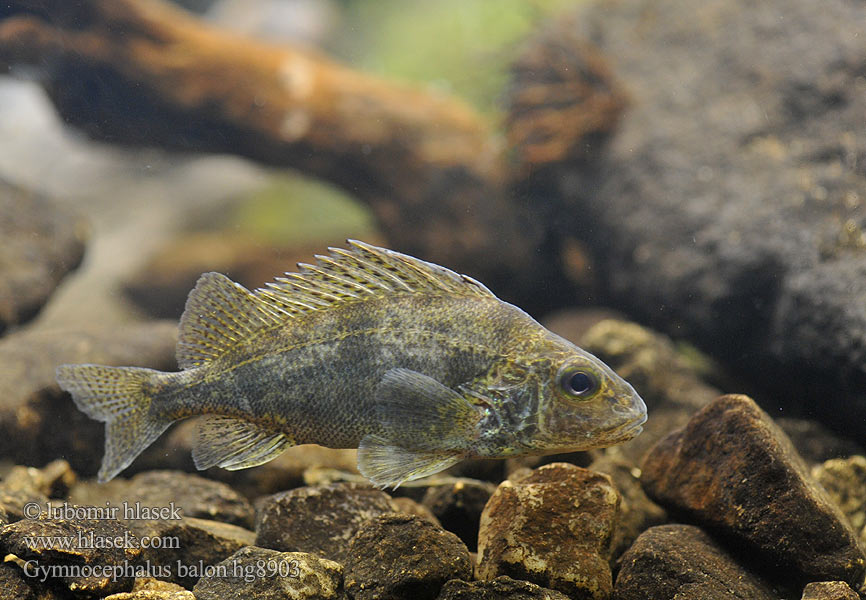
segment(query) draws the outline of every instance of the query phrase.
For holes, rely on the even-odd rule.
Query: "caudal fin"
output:
[[[127,367],[110,367],[98,365],[61,365],[56,370],[56,380],[60,386],[71,394],[77,407],[90,417],[106,423],[105,455],[98,476],[100,482],[109,481],[125,468],[171,424],[171,420],[158,417],[151,408],[152,399],[144,392],[144,384],[158,372],[150,369]]]

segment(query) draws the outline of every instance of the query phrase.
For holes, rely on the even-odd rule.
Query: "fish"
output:
[[[429,262],[360,241],[347,240],[347,248],[335,248],[252,292],[216,271],[203,274],[189,295],[180,321],[176,355],[180,371],[166,372],[145,368],[66,363],[56,368],[56,380],[84,414],[105,424],[105,451],[97,480],[106,483],[125,469],[174,422],[195,416],[200,419],[192,453],[196,468],[244,469],[264,464],[294,445],[315,444],[332,448],[357,448],[358,469],[376,488],[392,487],[437,473],[465,459],[539,455],[604,447],[627,441],[640,433],[647,417],[646,405],[632,387],[599,359],[544,327],[521,309],[502,300],[477,280]]]

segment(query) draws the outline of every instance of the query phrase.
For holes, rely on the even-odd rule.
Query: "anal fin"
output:
[[[209,415],[199,424],[198,437],[192,453],[197,469],[202,470],[215,466],[219,466],[228,470],[237,470],[261,465],[277,457],[286,449],[294,444],[293,440],[283,433],[268,429],[246,420],[225,416]]]
[[[422,478],[439,472],[455,464],[464,458],[463,452],[439,450],[411,450],[391,444],[386,439],[369,433],[361,440],[358,450],[358,470],[377,487],[382,488],[391,487],[395,488],[404,482]]]

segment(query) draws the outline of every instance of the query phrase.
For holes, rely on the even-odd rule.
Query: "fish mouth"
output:
[[[632,439],[638,436],[643,430],[643,426],[647,420],[647,415],[644,410],[637,418],[631,419],[617,426],[612,428],[606,432],[606,437],[618,443]]]
[[[647,420],[645,416],[640,420],[627,425],[624,428],[617,432],[617,438],[623,441],[632,439],[638,436],[643,430],[643,426]]]

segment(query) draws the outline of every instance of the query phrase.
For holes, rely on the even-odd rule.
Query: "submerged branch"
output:
[[[0,67],[27,64],[44,72],[43,84],[62,117],[94,138],[116,143],[238,154],[266,164],[291,167],[342,186],[372,207],[393,247],[476,275],[514,300],[538,299],[538,282],[561,279],[562,261],[556,244],[550,244],[549,211],[515,201],[512,189],[526,190],[523,179],[531,174],[533,160],[547,164],[574,146],[557,142],[550,125],[560,107],[569,109],[575,130],[563,132],[572,142],[593,128],[604,130],[615,119],[621,105],[606,103],[598,115],[576,113],[573,92],[564,102],[549,98],[570,89],[558,83],[546,93],[544,82],[514,96],[523,114],[536,97],[546,107],[539,114],[545,142],[536,145],[532,125],[519,118],[511,139],[528,152],[518,152],[519,168],[506,165],[505,153],[485,122],[461,101],[425,90],[402,86],[354,71],[314,52],[292,46],[276,46],[223,32],[160,0],[84,0],[71,4],[63,0],[8,0],[0,11]]]

